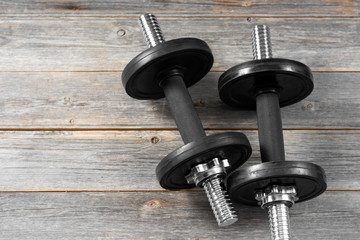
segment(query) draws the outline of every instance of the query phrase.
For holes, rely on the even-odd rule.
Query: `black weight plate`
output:
[[[217,157],[228,159],[231,167],[228,171],[229,172],[243,164],[250,156],[252,151],[250,144],[247,138],[244,134],[235,132],[231,132],[227,133],[221,133],[208,136],[196,141],[191,142],[181,147],[167,155],[164,159],[161,160],[156,169],[156,174],[161,186],[164,188],[173,190],[178,189],[193,188],[194,184],[188,184],[185,177],[195,165],[206,162],[211,159]]]
[[[277,88],[279,91],[279,102],[281,107],[296,103],[307,97],[312,91],[314,86],[313,81],[313,77],[310,69],[305,65],[296,61],[285,59],[273,58],[269,59],[257,60],[246,62],[229,69],[220,76],[218,87],[220,98],[227,104],[231,106],[243,109],[256,109],[256,92],[262,89],[270,88]]]
[[[186,86],[189,87],[199,81],[208,73],[212,66],[213,62],[213,56],[209,47],[204,41],[194,38],[181,38],[161,43],[154,47],[149,48],[141,53],[128,63],[123,72],[122,77],[122,82],[126,91],[131,97],[139,99],[158,99],[164,97],[163,89],[159,85],[159,74],[165,70],[170,70],[175,68],[180,70],[183,75]]]
[[[306,162],[294,161],[284,161],[280,162],[267,162],[244,168],[239,169],[233,172],[228,178],[227,185],[230,197],[236,202],[252,205],[257,205],[258,203],[255,197],[255,191],[266,187],[270,185],[276,185],[295,186],[299,200],[296,202],[306,201],[319,195],[325,191],[327,187],[326,180],[326,176],[324,170],[318,165]]]

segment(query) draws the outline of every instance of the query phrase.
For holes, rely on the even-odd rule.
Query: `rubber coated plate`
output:
[[[311,163],[292,161],[284,161],[280,162],[268,162],[236,170],[228,178],[227,183],[229,194],[234,201],[245,204],[254,205],[258,204],[254,194],[256,190],[262,189],[270,185],[276,185],[295,186],[299,200],[297,202],[308,200],[317,196],[324,192],[327,188],[325,171],[319,166]]]
[[[221,75],[218,86],[220,98],[226,103],[231,106],[246,109],[256,109],[256,93],[259,89],[273,87],[278,88],[280,93],[279,98],[279,102],[281,107],[293,104],[300,101],[308,96],[313,91],[313,77],[310,69],[305,65],[296,61],[285,59],[267,59],[250,61],[236,66],[230,69]]]
[[[206,162],[211,159],[217,157],[228,159],[231,167],[228,171],[229,172],[241,165],[250,157],[252,150],[249,142],[247,138],[243,133],[231,132],[229,133],[222,133],[204,137],[203,139],[191,142],[183,146],[172,152],[163,159],[161,160],[156,169],[156,174],[161,186],[167,189],[181,189],[194,187],[195,185],[187,183],[185,177],[195,165]]]
[[[124,70],[122,76],[122,82],[126,91],[131,97],[139,99],[158,99],[164,97],[163,89],[158,85],[160,80],[158,77],[160,73],[167,70],[176,69],[182,72],[186,86],[188,87],[194,84],[205,76],[211,68],[213,63],[213,57],[210,48],[204,41],[193,38],[182,38],[164,42],[157,45],[146,50],[137,56],[131,61],[127,65]]]

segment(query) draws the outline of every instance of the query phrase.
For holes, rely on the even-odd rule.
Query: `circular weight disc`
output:
[[[306,162],[294,161],[284,161],[280,162],[268,162],[236,170],[228,177],[227,184],[230,197],[235,201],[240,203],[252,205],[258,205],[254,192],[257,190],[262,189],[270,185],[276,185],[295,186],[299,200],[296,202],[306,201],[319,195],[325,191],[327,187],[326,180],[326,176],[324,170],[318,165]]]
[[[194,184],[188,184],[185,178],[186,175],[190,173],[191,168],[198,164],[206,162],[211,159],[216,157],[228,159],[231,167],[227,170],[230,172],[243,164],[250,156],[252,151],[250,144],[247,138],[243,133],[231,132],[229,133],[224,133],[216,134],[202,138],[201,140],[194,141],[187,144],[168,154],[165,158],[161,160],[156,169],[156,174],[161,186],[166,189],[173,189],[171,190],[180,189],[191,188],[195,186]]]
[[[186,86],[189,87],[199,81],[208,73],[212,66],[213,62],[213,56],[209,47],[204,41],[194,38],[182,38],[173,40],[166,41],[144,51],[129,62],[125,68],[122,75],[122,82],[126,91],[131,97],[139,99],[158,99],[164,97],[163,89],[159,85],[159,74],[164,71],[168,70],[177,69],[183,74]]]
[[[293,60],[272,58],[270,59],[257,60],[246,62],[231,68],[222,74],[219,80],[218,86],[220,98],[228,105],[244,109],[256,109],[256,92],[263,88],[273,87],[279,89],[279,102],[281,107],[296,103],[307,97],[312,91],[314,86],[313,81],[313,77],[310,69],[305,65],[299,62]]]

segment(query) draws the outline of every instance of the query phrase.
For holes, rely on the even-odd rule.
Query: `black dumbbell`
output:
[[[299,62],[286,59],[272,58],[269,29],[264,25],[256,25],[252,31],[254,60],[240,64],[231,68],[221,75],[218,86],[220,98],[228,105],[242,109],[256,109],[257,113],[259,140],[262,163],[236,170],[229,176],[227,183],[230,196],[236,202],[253,205],[259,204],[264,208],[268,208],[273,239],[288,239],[289,233],[288,210],[294,203],[311,199],[326,191],[326,178],[324,170],[319,166],[308,162],[292,161],[285,161],[285,155],[280,108],[300,101],[309,95],[313,89],[313,77],[310,69],[305,65]]]
[[[166,189],[172,190],[190,188],[196,185],[205,189],[219,226],[225,226],[235,222],[237,217],[224,190],[223,181],[226,174],[244,163],[251,154],[251,147],[245,135],[241,133],[223,133],[207,136],[206,135],[201,122],[196,112],[187,88],[194,84],[206,75],[212,67],[213,61],[213,56],[209,47],[204,41],[194,38],[184,38],[165,41],[155,16],[151,14],[145,14],[140,17],[139,21],[149,48],[130,61],[125,68],[122,75],[122,81],[127,93],[132,97],[138,99],[157,99],[165,97],[185,145],[172,152],[160,161],[156,169],[156,174],[161,186]]]

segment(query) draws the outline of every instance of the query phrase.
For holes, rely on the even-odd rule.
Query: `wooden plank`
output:
[[[141,101],[131,98],[125,93],[120,79],[122,73],[74,72],[55,73],[51,72],[38,72],[34,73],[22,72],[0,72],[0,128],[4,129],[31,128],[63,129],[110,128],[122,129],[127,128],[176,128],[175,124],[164,99],[153,101]],[[308,98],[297,104],[282,109],[283,124],[285,128],[297,129],[302,128],[360,128],[360,85],[358,81],[360,73],[315,73],[315,90]],[[257,128],[255,111],[240,111],[229,107],[220,101],[218,95],[217,84],[220,73],[211,73],[203,80],[189,89],[200,117],[207,128]]]
[[[249,0],[245,1],[223,0],[216,0],[212,1],[208,0],[203,1],[185,0],[158,1],[150,0],[145,1],[105,0],[90,1],[84,0],[70,1],[56,0],[48,1],[34,0],[30,1],[22,0],[17,0],[13,1],[1,1],[0,6],[0,15],[5,16],[34,16],[44,15],[73,16],[128,16],[143,14],[146,8],[146,12],[158,13],[165,16],[181,15],[182,16],[245,16],[249,15],[256,16],[358,16],[359,12],[358,2],[354,0],[338,1],[331,1],[321,0],[315,1],[307,0],[296,2],[290,0],[284,1],[279,1]]]
[[[127,193],[2,193],[0,198],[1,208],[0,215],[2,231],[0,233],[2,239],[113,239],[270,239],[266,212],[259,207],[236,205],[236,209],[239,214],[239,221],[233,225],[225,228],[218,228],[204,194],[197,192],[168,192],[164,193],[152,192],[131,192]],[[360,204],[360,192],[325,192],[322,196],[307,202],[295,204],[290,213],[293,239],[343,239],[354,240],[359,238],[360,220],[360,212],[358,207],[353,207]]]
[[[2,37],[0,41],[0,71],[121,71],[129,61],[143,50],[146,49],[145,44],[136,19],[111,17],[105,18],[61,18],[57,17],[29,18],[0,18],[0,33]],[[358,36],[359,22],[358,18],[254,18],[249,22],[244,18],[193,18],[189,21],[178,17],[164,18],[159,17],[166,39],[171,39],[188,36],[200,38],[208,42],[213,51],[215,59],[213,71],[222,71],[236,64],[252,59],[250,32],[253,25],[257,23],[265,23],[273,28],[272,35],[274,56],[295,59],[308,65],[315,71],[360,71],[360,40]]]
[[[25,131],[1,131],[0,136],[0,160],[0,191],[79,191],[162,190],[155,177],[155,169],[159,161],[169,153],[183,144],[177,131]],[[335,189],[360,190],[360,180],[357,176],[360,169],[359,153],[360,145],[360,131],[285,131],[286,155],[288,160],[313,162],[323,167],[327,173],[329,189]],[[252,144],[253,152],[251,159],[246,164],[247,166],[260,163],[258,140],[256,131],[244,131]],[[215,131],[208,131],[209,135]]]

